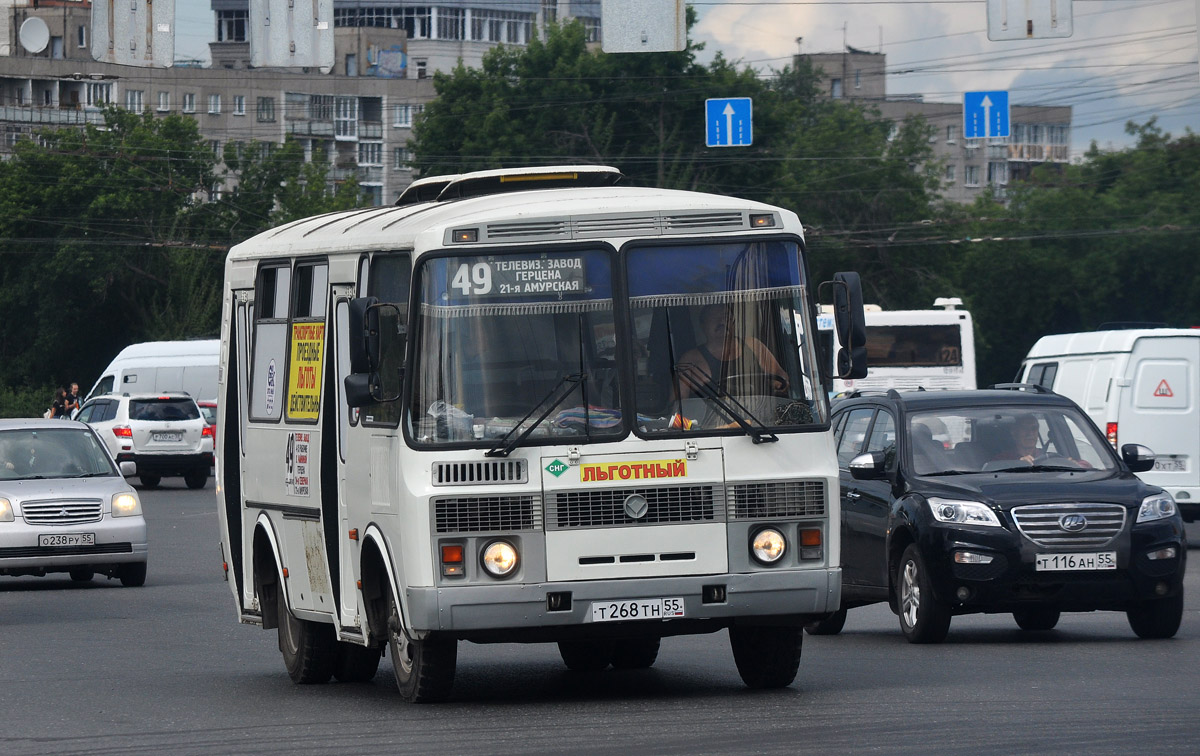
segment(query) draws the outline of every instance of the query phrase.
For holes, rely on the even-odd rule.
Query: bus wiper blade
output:
[[[586,374],[579,373],[563,376],[544,398],[540,401],[507,433],[502,437],[497,445],[484,454],[490,457],[506,457],[518,446],[575,390],[575,386],[584,383],[586,379]],[[519,435],[514,437],[518,429],[566,383],[574,384],[556,398],[536,420],[532,423]]]
[[[692,376],[686,366],[681,370],[679,365],[673,365],[672,369],[690,388],[716,404],[721,410],[734,419],[747,435],[750,435],[754,444],[779,441],[778,436],[767,430],[765,424],[760,420],[734,397],[727,392],[714,388],[706,382],[699,381]],[[722,399],[722,395],[731,402],[748,417],[763,428],[757,428],[751,425],[728,404]]]

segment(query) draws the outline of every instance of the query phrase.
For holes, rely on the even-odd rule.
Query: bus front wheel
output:
[[[736,626],[729,629],[730,641],[737,669],[743,681],[748,687],[760,689],[781,688],[790,685],[796,677],[802,651],[803,633],[799,627],[768,626]]]
[[[393,595],[388,587],[388,651],[391,658],[395,680],[402,699],[410,703],[432,703],[446,700],[450,696],[456,669],[457,643],[454,639],[430,635],[421,640],[413,639],[404,628]]]

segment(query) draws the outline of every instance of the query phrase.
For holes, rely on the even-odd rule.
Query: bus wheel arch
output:
[[[274,629],[278,628],[278,595],[283,589],[279,581],[279,562],[274,541],[267,524],[261,521],[255,527],[252,547],[253,583],[264,630]]]

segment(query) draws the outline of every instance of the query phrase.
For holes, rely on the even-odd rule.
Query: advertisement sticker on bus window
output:
[[[265,406],[267,416],[273,415],[275,404],[276,393],[277,373],[276,364],[273,358],[269,363],[266,378]]]
[[[288,393],[288,419],[317,419],[320,405],[320,381],[325,327],[324,323],[296,323],[292,325],[291,354]]]
[[[447,271],[449,278],[447,288],[452,297],[489,297],[530,296],[565,293],[579,294],[586,291],[583,256],[570,257],[506,258],[492,258],[449,265]]]
[[[687,477],[687,459],[672,459],[670,460],[646,460],[615,463],[583,464],[580,467],[581,482],[620,481]]]
[[[289,496],[310,496],[309,461],[309,450],[310,434],[306,432],[293,432],[288,434],[288,439],[285,455],[285,486]]]

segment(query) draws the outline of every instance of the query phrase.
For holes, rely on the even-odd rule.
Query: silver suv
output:
[[[185,393],[107,395],[93,398],[83,405],[75,419],[91,425],[104,442],[117,463],[134,462],[142,487],[156,488],[163,477],[182,476],[189,488],[197,489],[205,487],[213,462],[213,431],[203,417],[196,401]]]

